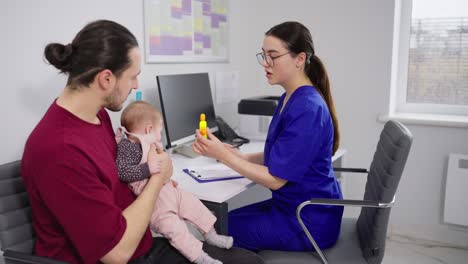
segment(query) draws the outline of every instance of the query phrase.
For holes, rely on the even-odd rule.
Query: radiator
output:
[[[456,154],[450,154],[447,169],[447,173],[445,195],[445,199],[443,220],[445,223],[466,226],[468,226],[468,201],[467,197],[468,187],[468,155]]]

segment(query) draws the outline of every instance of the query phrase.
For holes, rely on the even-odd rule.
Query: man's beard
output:
[[[123,104],[123,102],[120,102],[120,87],[116,84],[114,88],[114,89],[110,95],[106,97],[105,102],[106,100],[106,104],[103,106],[107,109],[113,112],[117,112],[121,110],[122,110]]]
[[[118,85],[116,85],[114,89],[110,95],[106,97],[105,102],[106,103],[104,107],[109,110],[115,112],[117,112],[121,110],[123,106],[123,102],[120,102],[120,89]]]

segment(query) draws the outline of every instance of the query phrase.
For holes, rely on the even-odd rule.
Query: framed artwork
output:
[[[144,0],[145,53],[146,63],[211,62],[228,62],[228,0]]]

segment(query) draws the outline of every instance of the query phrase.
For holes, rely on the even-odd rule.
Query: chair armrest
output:
[[[315,241],[305,225],[302,220],[300,214],[302,210],[305,206],[313,204],[322,205],[352,206],[363,207],[388,208],[393,206],[395,200],[395,196],[392,201],[388,203],[381,202],[377,201],[361,200],[353,200],[331,199],[317,198],[313,198],[302,203],[297,207],[296,214],[297,219],[303,230],[306,234],[309,240],[320,257],[323,264],[329,264],[323,253]]]
[[[5,250],[3,254],[4,259],[6,264],[11,263],[18,263],[39,264],[66,264],[66,262],[64,262],[56,260],[49,258],[37,256],[26,253],[15,251],[9,250]]]
[[[335,167],[332,169],[336,172],[343,172],[360,173],[368,173],[369,171],[367,169],[363,168],[345,168],[339,167]]]
[[[395,201],[395,198],[390,202],[371,201],[367,200],[361,200],[339,199],[331,199],[317,198],[313,198],[309,200],[302,203],[298,206],[297,210],[299,210],[303,207],[309,204],[333,205],[343,206],[366,207],[383,208],[387,208],[392,207]]]

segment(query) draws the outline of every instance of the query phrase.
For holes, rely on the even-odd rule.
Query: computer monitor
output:
[[[164,121],[165,131],[167,142],[166,148],[171,148],[188,143],[195,139],[195,129],[199,128],[200,114],[203,113],[206,115],[207,126],[212,133],[218,130],[209,79],[208,73],[195,73],[191,74],[163,75],[156,76],[158,87],[159,100]]]

